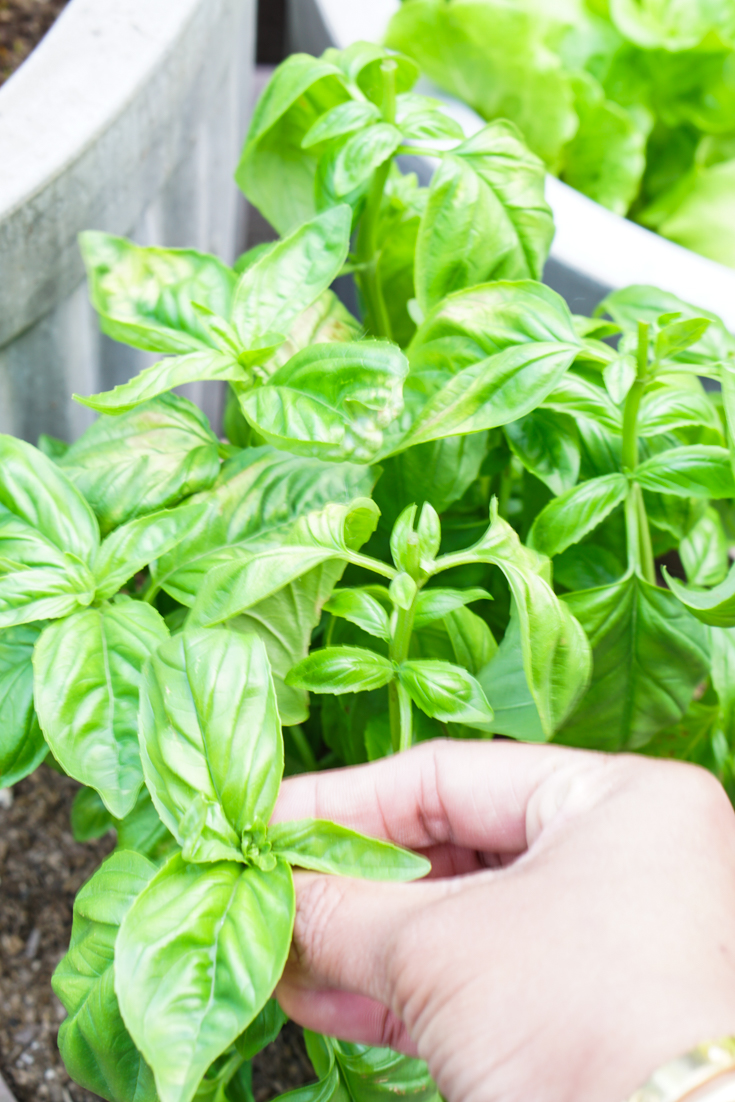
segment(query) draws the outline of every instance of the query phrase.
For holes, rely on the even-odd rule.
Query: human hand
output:
[[[283,786],[273,820],[311,817],[327,818],[425,853],[433,861],[431,879],[411,884],[373,883],[297,873],[297,913],[292,956],[276,994],[288,1014],[311,1030],[422,1056],[449,1102],[622,1102],[661,1064],[704,1040],[735,1033],[735,815],[722,788],[706,771],[675,763],[509,743],[433,742],[369,766],[289,779]]]

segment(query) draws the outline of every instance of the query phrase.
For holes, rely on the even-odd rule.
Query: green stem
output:
[[[318,768],[317,762],[310,745],[303,731],[299,725],[288,727],[289,732],[298,751],[307,772],[315,772]]]
[[[392,746],[395,753],[409,748],[412,744],[412,707],[410,698],[404,688],[397,679],[389,684],[389,710]],[[399,665],[407,660],[415,615],[416,598],[408,610],[398,608],[395,626],[390,646],[389,655],[392,661]]]
[[[151,576],[146,586],[142,591],[139,598],[144,602],[153,605],[157,596],[160,591],[160,587]]]
[[[651,584],[655,584],[655,568],[650,533],[642,491],[639,485],[631,482],[625,502],[626,537],[629,568],[633,568]],[[648,381],[649,324],[638,322],[637,377],[627,396],[623,412],[622,465],[629,473],[634,472],[638,464],[638,419],[641,401]]]
[[[365,300],[368,323],[374,334],[392,340],[392,327],[377,267],[379,256],[379,223],[384,191],[392,164],[391,156],[374,173],[361,222],[356,249],[356,260],[362,269],[356,277]],[[382,113],[385,122],[395,123],[396,97],[396,62],[388,58],[381,66],[383,89]]]

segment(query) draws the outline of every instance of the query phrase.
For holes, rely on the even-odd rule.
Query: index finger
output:
[[[289,778],[283,782],[273,817],[273,822],[306,818],[329,819],[369,835],[384,838],[413,850],[448,844],[498,853],[522,853],[527,847],[527,809],[532,796],[549,776],[558,770],[591,759],[593,755],[564,748],[502,742],[454,742],[436,739],[404,753],[367,765]]]

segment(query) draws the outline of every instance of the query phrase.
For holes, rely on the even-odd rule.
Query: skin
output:
[[[425,853],[433,861],[431,879],[411,884],[376,883],[297,873],[297,914],[292,955],[277,993],[286,1012],[305,1027],[348,1040],[387,1046],[425,1059],[448,1102],[622,1102],[659,1066],[701,1042],[735,1033],[735,814],[721,786],[710,774],[689,765],[511,743],[433,742],[368,766],[287,780],[273,819],[327,818]]]

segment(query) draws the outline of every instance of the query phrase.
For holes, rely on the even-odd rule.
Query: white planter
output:
[[[735,331],[735,270],[701,257],[611,212],[553,177],[547,177],[547,198],[554,211],[556,234],[545,276],[546,282],[562,293],[576,312],[586,313],[610,290],[641,283],[655,285],[722,317],[731,330]],[[342,48],[357,40],[382,41],[391,15],[401,6],[399,0],[290,0],[289,21],[291,48],[317,54],[330,45]],[[469,135],[483,124],[477,113],[433,87],[430,92],[447,102]]]
[[[95,315],[89,306],[76,234],[87,228],[133,237],[138,243],[194,247],[232,260],[242,233],[245,207],[233,183],[233,174],[247,126],[254,47],[255,0],[72,0],[45,39],[0,92],[0,432],[10,432],[34,441],[40,431],[71,440],[91,421],[91,412],[70,400],[71,391],[90,393],[123,382],[152,359],[100,336]],[[221,389],[198,386],[188,394],[202,402],[211,417],[218,417]]]

